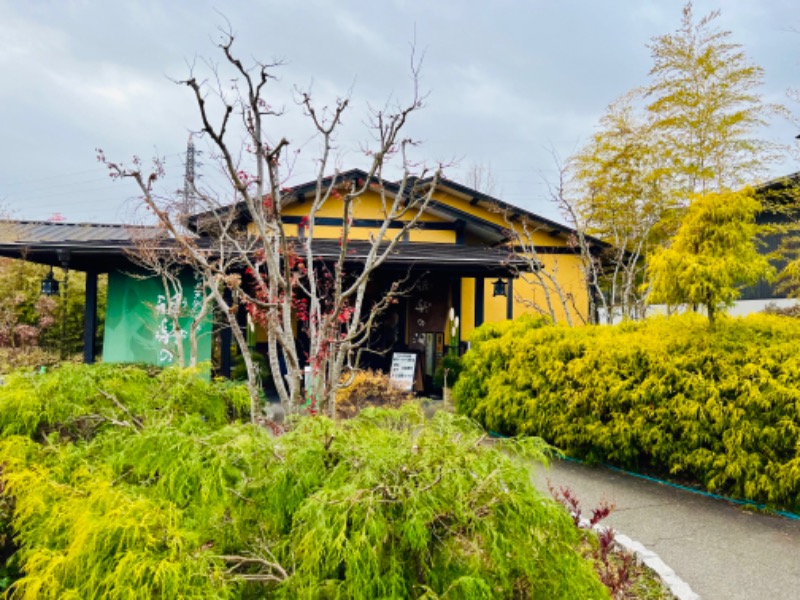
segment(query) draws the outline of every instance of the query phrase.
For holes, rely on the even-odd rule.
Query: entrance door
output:
[[[428,274],[418,281],[408,298],[407,311],[407,325],[409,345],[411,350],[421,353],[423,357],[424,373],[426,377],[426,387],[430,386],[430,381],[443,356],[444,334],[449,306],[449,291],[450,283],[449,278],[436,278]]]

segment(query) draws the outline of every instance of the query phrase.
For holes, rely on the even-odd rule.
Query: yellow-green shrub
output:
[[[478,341],[464,358],[464,371],[453,393],[460,410],[498,433],[541,436],[570,455],[636,469],[664,472],[695,481],[707,489],[793,509],[800,507],[800,324],[796,320],[759,314],[743,319],[724,318],[711,330],[706,319],[693,314],[618,325],[572,328],[545,326],[536,321],[520,322],[503,332],[477,336]]]
[[[470,420],[441,411],[429,421],[415,403],[397,410],[367,409],[354,419],[301,418],[281,437],[235,418],[219,419],[215,405],[228,406],[235,392],[247,399],[245,388],[203,383],[180,371],[149,373],[140,369],[101,366],[72,368],[41,376],[11,377],[0,390],[2,482],[15,543],[15,579],[8,593],[10,598],[445,598],[609,598],[590,566],[576,551],[578,535],[567,512],[532,487],[529,469],[533,461],[543,461],[548,448],[539,439],[505,440],[496,448],[482,443],[485,432]],[[34,420],[23,399],[26,394],[43,416]]]
[[[224,382],[210,382],[199,376],[197,371],[182,369],[149,370],[131,365],[109,364],[88,365],[67,363],[44,374],[28,371],[18,371],[6,376],[0,388],[0,429],[3,435],[18,434],[35,437],[55,430],[82,438],[91,435],[98,426],[104,426],[114,421],[133,423],[134,418],[144,423],[160,420],[165,414],[197,414],[216,424],[227,422],[230,413],[240,413],[250,406],[244,388]]]

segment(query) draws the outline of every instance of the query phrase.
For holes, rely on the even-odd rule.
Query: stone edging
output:
[[[665,585],[678,600],[700,600],[700,596],[694,592],[688,584],[684,581],[654,552],[648,549],[642,544],[622,534],[615,532],[615,542],[624,550],[634,555],[638,561],[642,563],[657,574]]]
[[[580,518],[580,524],[582,529],[593,529],[599,533],[611,528],[614,532],[614,543],[621,549],[634,555],[637,561],[655,572],[672,594],[679,600],[700,600],[700,596],[692,590],[688,583],[684,581],[654,552],[648,549],[641,543],[633,540],[627,536],[618,532],[613,527],[605,526],[599,523],[591,527],[587,518]]]

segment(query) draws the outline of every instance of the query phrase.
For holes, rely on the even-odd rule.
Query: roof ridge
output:
[[[157,225],[139,225],[120,223],[101,223],[79,222],[58,222],[46,220],[28,220],[0,219],[0,224],[40,225],[50,226],[71,227],[75,227],[79,226],[83,227],[112,228],[152,229],[158,229]]]

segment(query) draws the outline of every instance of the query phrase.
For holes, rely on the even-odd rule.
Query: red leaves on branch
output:
[[[286,256],[286,260],[290,269],[295,272],[301,277],[305,277],[307,274],[307,268],[305,264],[304,259],[298,254],[292,250]]]
[[[353,313],[353,308],[349,306],[345,306],[338,315],[338,321],[341,323],[347,323],[350,319]]]
[[[293,297],[292,302],[292,306],[295,312],[297,320],[301,322],[308,322],[309,317],[308,310],[308,299],[300,297]]]

